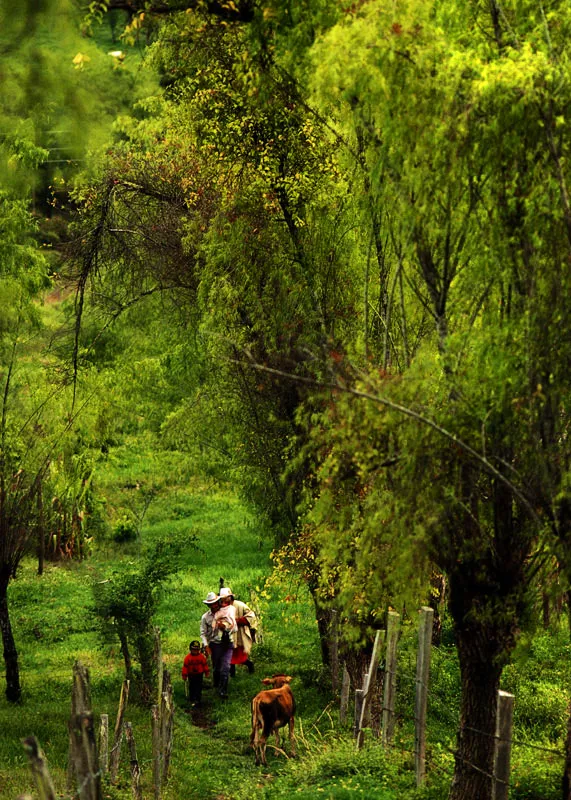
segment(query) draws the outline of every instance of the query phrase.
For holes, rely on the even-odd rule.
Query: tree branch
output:
[[[108,10],[125,10],[132,16],[143,10],[147,13],[165,15],[183,11],[205,9],[208,13],[226,20],[248,23],[254,19],[254,9],[249,0],[237,0],[233,4],[209,0],[205,3],[198,0],[167,0],[167,2],[157,2],[144,6],[141,0],[108,0]]]
[[[319,388],[341,391],[356,397],[368,400],[391,409],[411,418],[432,429],[455,444],[481,465],[487,473],[491,475],[507,487],[522,504],[537,523],[542,524],[541,519],[529,500],[521,490],[501,472],[490,463],[487,458],[479,453],[455,434],[444,428],[434,421],[407,407],[394,402],[382,396],[358,390],[336,382],[321,381],[303,376],[299,376],[280,370],[262,365],[251,359],[247,362],[235,359],[230,359],[230,363],[241,365],[247,365],[254,369],[293,381]]]

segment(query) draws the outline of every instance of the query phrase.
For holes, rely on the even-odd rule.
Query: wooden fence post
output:
[[[56,794],[44,755],[35,736],[30,736],[22,741],[24,749],[29,760],[31,769],[37,788],[40,800],[56,800]]]
[[[350,688],[350,676],[345,663],[343,669],[343,673],[341,689],[340,705],[339,716],[340,722],[343,726],[346,722],[348,709]]]
[[[153,774],[153,788],[155,800],[160,800],[161,796],[161,740],[160,713],[157,705],[153,705],[151,711],[152,733],[152,752]]]
[[[398,626],[399,626],[400,616],[397,612],[389,611],[387,623],[386,653],[383,706],[382,713],[382,743],[385,747],[390,744],[394,733],[395,715],[396,682],[397,660]]]
[[[357,738],[359,733],[360,727],[361,714],[363,705],[364,689],[356,689],[355,692],[354,725],[354,738]]]
[[[76,715],[91,711],[91,703],[89,674],[87,669],[78,659],[73,664],[72,675],[71,720],[75,719]],[[67,775],[67,787],[71,790],[74,783],[74,770],[73,753],[74,745],[72,732],[70,728],[69,733],[69,741]]]
[[[70,742],[68,770],[68,784],[72,786],[74,777],[77,788],[75,795],[83,800],[101,800],[101,785],[98,755],[91,706],[90,678],[88,669],[82,665],[80,661],[75,661],[73,668],[73,677],[71,715],[69,725]]]
[[[174,714],[173,691],[169,670],[164,670],[164,690],[162,696],[162,707],[160,716],[161,736],[162,772],[162,785],[166,784],[169,774],[172,746],[174,723]]]
[[[431,651],[433,615],[433,609],[425,606],[420,609],[420,619],[418,639],[419,644],[417,658],[415,710],[415,760],[416,782],[417,786],[423,785],[426,774],[426,765],[425,761],[426,751],[426,718]]]
[[[361,715],[359,721],[359,731],[370,726],[370,705],[365,705],[367,696],[367,689],[370,685],[370,672],[366,672],[363,677],[363,702],[361,708]]]
[[[154,627],[154,633],[155,641],[154,645],[155,657],[157,668],[157,703],[160,713],[162,701],[163,687],[163,670],[162,647],[160,631],[160,627]]]
[[[496,721],[496,734],[494,760],[493,800],[507,800],[509,791],[510,765],[513,721],[514,695],[503,691],[498,691],[498,699]]]
[[[357,748],[360,750],[364,742],[364,729],[367,725],[367,721],[369,716],[372,693],[376,678],[379,658],[381,645],[381,632],[379,629],[376,634],[368,673],[366,673],[363,689],[363,701],[357,737]]]
[[[108,714],[101,714],[100,718],[99,737],[99,765],[100,771],[103,776],[107,774],[109,758],[109,721]]]
[[[45,534],[44,513],[43,504],[42,483],[40,478],[38,481],[37,503],[38,519],[38,568],[37,572],[39,576],[43,575],[44,570],[45,550]]]
[[[110,755],[109,764],[110,779],[113,784],[117,778],[120,759],[122,739],[123,735],[123,721],[124,715],[128,702],[130,681],[125,679],[122,684],[118,710],[114,731],[113,743]]]
[[[72,758],[77,787],[75,796],[81,800],[101,800],[101,780],[93,720],[93,716],[91,712],[84,711],[72,716],[70,723],[70,730],[72,741]]]
[[[151,721],[153,741],[153,795],[156,800],[161,800],[161,726],[160,713],[157,706],[153,706],[151,710]]]
[[[132,795],[135,800],[142,800],[142,792],[140,779],[141,777],[141,773],[136,751],[136,747],[131,722],[126,722],[124,727],[126,739],[130,753],[130,761],[131,779]]]

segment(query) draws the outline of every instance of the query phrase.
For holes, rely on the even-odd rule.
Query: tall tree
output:
[[[147,119],[126,124],[100,184],[84,192],[85,225],[80,256],[80,296],[89,278],[97,278],[100,293],[122,292],[124,305],[137,293],[169,293],[203,338],[209,364],[207,404],[223,415],[233,433],[238,463],[248,466],[250,495],[292,529],[297,525],[302,481],[314,505],[312,458],[294,456],[311,433],[301,423],[304,410],[311,423],[321,495],[306,520],[317,529],[312,543],[326,570],[339,563],[333,591],[352,613],[356,585],[366,584],[369,611],[381,614],[389,593],[429,557],[448,574],[462,673],[462,706],[452,798],[489,798],[496,696],[502,669],[514,646],[545,536],[550,534],[567,562],[568,277],[570,220],[565,119],[570,99],[565,69],[570,12],[559,3],[547,13],[529,3],[512,10],[456,0],[404,0],[389,8],[373,0],[344,10],[329,2],[229,6],[232,15],[211,4],[168,14],[152,52],[167,95],[146,104]],[[313,393],[315,382],[333,382],[374,401],[383,412]]]
[[[89,136],[81,125],[92,113],[86,106],[86,83],[73,61],[80,41],[77,6],[67,0],[49,0],[14,4],[0,0],[0,296],[3,304],[0,325],[0,623],[6,667],[6,695],[11,702],[19,700],[21,693],[17,651],[9,617],[8,588],[38,529],[42,506],[40,500],[50,464],[65,449],[64,438],[74,422],[65,406],[65,382],[55,368],[57,357],[46,351],[38,300],[51,285],[51,273],[57,270],[57,261],[42,244],[46,233],[38,228],[48,210],[52,194],[48,185],[53,179],[64,180],[66,167],[81,156]],[[54,143],[48,136],[61,134],[64,128],[67,140]],[[106,54],[108,75],[114,70]]]
[[[567,43],[559,35],[568,24],[538,16],[532,6],[515,15],[499,14],[497,8],[415,2],[400,4],[387,12],[374,2],[329,34],[316,53],[317,86],[337,111],[366,122],[371,132],[368,155],[372,184],[380,175],[379,194],[396,212],[386,222],[405,277],[419,303],[433,317],[435,334],[400,380],[370,376],[360,390],[386,409],[372,423],[370,413],[343,410],[340,439],[354,454],[349,472],[341,466],[348,458],[337,445],[322,467],[323,488],[319,526],[338,517],[341,531],[349,519],[349,535],[321,544],[326,566],[345,558],[356,574],[382,590],[387,558],[394,564],[403,563],[403,577],[422,560],[423,549],[448,575],[462,677],[462,704],[452,799],[490,797],[496,696],[502,669],[515,643],[526,604],[527,589],[541,552],[537,544],[548,530],[562,544],[561,501],[567,467],[568,330],[567,271],[569,262],[565,171],[560,158],[569,145],[557,123],[569,103],[560,69]],[[354,514],[339,512],[329,487],[332,474],[354,483]],[[356,447],[348,443],[365,429],[370,437]],[[371,572],[371,554],[375,554],[376,577]],[[556,312],[558,332],[549,321]]]

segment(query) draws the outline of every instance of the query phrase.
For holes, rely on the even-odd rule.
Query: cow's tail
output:
[[[255,747],[255,742],[258,725],[258,706],[257,699],[258,698],[254,697],[251,702],[252,724],[252,728],[250,740],[251,745]]]

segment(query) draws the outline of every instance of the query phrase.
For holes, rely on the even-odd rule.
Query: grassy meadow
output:
[[[451,633],[445,622],[443,646],[433,651],[428,736],[428,783],[421,791],[414,788],[413,748],[414,676],[416,653],[415,619],[404,619],[399,650],[398,719],[395,746],[387,755],[370,735],[364,750],[356,754],[349,725],[342,730],[322,667],[312,604],[302,585],[290,580],[265,582],[271,571],[271,541],[250,513],[226,487],[198,478],[182,456],[172,453],[150,459],[142,448],[117,448],[101,463],[97,480],[99,494],[105,498],[105,517],[112,522],[129,509],[140,514],[142,493],[151,486],[155,494],[143,519],[140,536],[136,541],[117,544],[108,531],[93,544],[91,557],[82,563],[47,564],[44,576],[38,578],[36,560],[28,559],[10,590],[11,615],[21,660],[23,702],[14,708],[0,694],[0,799],[11,800],[34,789],[21,744],[23,738],[34,733],[44,749],[58,794],[70,797],[65,787],[72,666],[77,658],[90,668],[94,714],[108,713],[113,727],[124,668],[117,644],[102,641],[92,611],[92,585],[127,567],[159,537],[176,537],[189,542],[181,554],[176,575],[169,581],[156,619],[162,633],[163,655],[173,677],[176,712],[171,778],[163,793],[165,800],[244,800],[254,798],[369,798],[379,800],[446,798],[453,767],[453,750],[459,700],[459,674]],[[504,688],[516,693],[516,744],[513,751],[513,784],[510,797],[531,800],[558,799],[570,677],[570,649],[567,625],[560,620],[553,629],[523,641],[514,664],[505,669]],[[222,703],[208,685],[204,692],[204,710],[192,717],[186,707],[180,670],[190,639],[197,637],[207,591],[217,589],[221,575],[239,598],[251,603],[260,611],[260,640],[252,654],[257,668],[252,676],[241,666],[230,683],[230,700]],[[268,745],[268,767],[256,767],[249,744],[249,699],[261,688],[260,679],[277,671],[292,674],[297,706],[298,759],[279,757]],[[125,717],[132,722],[143,775],[144,797],[152,798],[150,713],[132,703]],[[106,799],[131,797],[127,756],[123,750],[119,784],[105,787]]]

